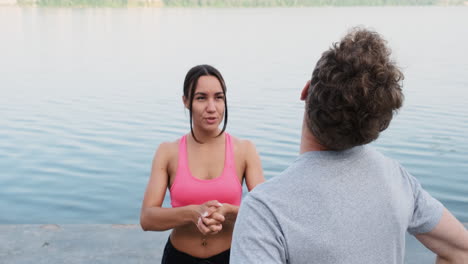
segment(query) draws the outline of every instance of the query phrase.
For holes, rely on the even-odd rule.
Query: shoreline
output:
[[[110,263],[118,264],[122,263],[138,263],[142,264],[157,263],[161,261],[164,246],[168,238],[170,231],[157,232],[143,231],[138,224],[33,224],[26,224],[14,225],[0,224],[0,245],[0,258],[3,263],[17,264],[30,263],[44,264],[55,263],[101,263],[105,264]],[[405,264],[427,263],[435,260],[435,255],[418,242],[414,237],[406,234],[406,245]],[[464,227],[468,228],[468,223],[464,223]]]
[[[437,7],[459,7],[468,6],[468,1],[458,0],[438,0],[434,2],[429,1],[425,3],[402,2],[398,1],[391,3],[373,3],[368,1],[362,0],[362,3],[354,4],[339,3],[337,4],[330,4],[310,2],[306,1],[303,3],[298,2],[294,4],[290,4],[282,1],[266,1],[258,3],[247,0],[243,2],[227,2],[215,0],[207,1],[203,4],[189,3],[180,3],[176,0],[169,0],[165,1],[161,0],[0,0],[0,7],[10,6],[23,7],[42,7],[71,8],[101,7],[110,8],[120,8],[124,7],[131,8],[135,7],[152,8],[315,8],[372,7],[428,7],[432,6]]]

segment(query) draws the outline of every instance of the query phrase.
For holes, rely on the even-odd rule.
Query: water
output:
[[[322,52],[343,35],[349,27],[357,25],[371,26],[385,36],[405,74],[404,89],[406,99],[403,109],[374,145],[385,154],[398,160],[419,179],[428,191],[443,202],[461,221],[468,222],[468,108],[467,78],[468,68],[468,7],[437,7],[222,9],[80,9],[0,7],[0,187],[0,224],[40,223],[138,223],[140,207],[149,174],[154,151],[161,142],[175,140],[188,131],[188,112],[184,111],[181,99],[183,78],[190,67],[197,64],[208,63],[218,67],[225,77],[228,87],[229,118],[228,131],[233,135],[252,140],[257,146],[267,178],[276,177],[298,154],[303,104],[299,99],[300,92]]]

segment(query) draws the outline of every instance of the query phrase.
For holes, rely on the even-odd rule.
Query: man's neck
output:
[[[321,151],[328,150],[320,144],[318,142],[308,127],[306,121],[306,117],[304,113],[303,123],[302,126],[302,130],[300,148],[300,154],[311,151]]]

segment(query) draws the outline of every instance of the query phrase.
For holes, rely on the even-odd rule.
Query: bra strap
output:
[[[229,134],[225,132],[226,140],[226,153],[225,157],[226,159],[225,165],[229,167],[230,168],[234,168],[234,152],[232,143],[232,139],[230,135]]]
[[[184,169],[188,168],[188,161],[187,154],[188,156],[187,149],[186,135],[185,135],[180,139],[179,144],[178,163],[178,169]]]

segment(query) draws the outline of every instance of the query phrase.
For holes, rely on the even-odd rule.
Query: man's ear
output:
[[[301,93],[301,95],[300,99],[304,101],[306,100],[308,93],[311,81],[309,79],[305,85]]]

